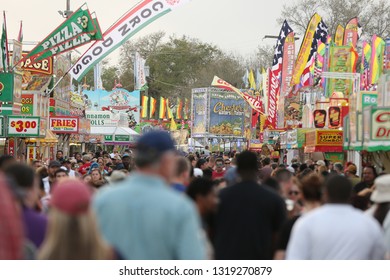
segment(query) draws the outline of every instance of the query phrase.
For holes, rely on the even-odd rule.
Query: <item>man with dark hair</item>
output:
[[[11,180],[11,185],[18,196],[22,209],[22,214],[24,226],[25,236],[36,248],[40,247],[44,239],[47,226],[47,218],[34,210],[38,203],[39,189],[38,179],[35,177],[35,173],[33,169],[24,164],[18,163],[10,164],[5,168],[4,172],[7,178]]]
[[[1,156],[0,157],[0,170],[4,170],[4,168],[5,168],[10,164],[15,163],[16,161],[14,157],[9,155],[3,155]]]
[[[206,242],[206,250],[208,259],[214,259],[214,255],[212,247],[210,240],[214,239],[213,238],[212,233],[212,225],[214,220],[214,216],[218,202],[218,198],[216,189],[215,182],[208,179],[200,178],[195,178],[189,185],[186,191],[187,194],[195,203],[202,220],[202,225]]]
[[[97,194],[94,201],[94,208],[102,234],[113,247],[118,249],[121,255],[126,259],[151,259],[155,260],[170,259],[204,259],[206,255],[200,233],[201,229],[199,216],[193,203],[185,196],[174,191],[169,185],[175,175],[175,169],[176,153],[174,143],[169,134],[162,131],[152,131],[141,136],[138,141],[135,156],[135,162],[137,169],[133,174],[117,184],[112,188]]]
[[[271,160],[268,156],[261,161],[262,167],[260,170],[260,179],[263,181],[267,180],[270,177],[273,170],[273,167],[271,167]]]
[[[189,183],[190,179],[190,172],[192,167],[191,166],[189,161],[185,158],[181,156],[176,157],[175,168],[175,173],[174,177],[172,181],[172,185],[173,189],[179,192],[185,192],[186,188],[186,187]]]
[[[51,190],[51,188],[55,181],[55,172],[62,167],[61,163],[57,161],[52,161],[51,160],[48,166],[48,177],[43,178],[42,180],[43,182],[46,195],[49,195]]]
[[[344,176],[344,169],[342,163],[338,162],[336,162],[335,164],[334,162],[333,169],[335,172],[336,173],[339,175]]]
[[[55,171],[55,182],[56,184],[63,180],[64,179],[69,177],[69,173],[68,172],[65,168],[62,167],[60,168],[59,169]]]
[[[279,168],[281,169],[276,170],[274,178],[279,183],[280,187],[281,194],[283,198],[287,199],[289,191],[292,189],[294,183],[293,182],[293,174],[288,170],[284,168]]]
[[[197,206],[198,210],[200,214],[204,219],[208,214],[213,213],[216,209],[218,197],[217,197],[215,188],[213,182],[210,180],[202,178],[197,178],[191,182],[186,191],[187,195],[194,201]]]
[[[56,160],[60,162],[61,163],[64,161],[63,152],[62,150],[57,150],[56,156]]]
[[[359,210],[355,209],[350,205],[350,201],[352,193],[352,183],[345,177],[337,175],[330,175],[325,183],[325,192],[326,204],[316,209],[305,215],[297,221],[293,228],[292,233],[287,249],[287,259],[312,260],[360,260],[383,259],[385,255],[385,251],[384,236],[378,223],[370,216],[365,214]]]
[[[215,179],[223,178],[225,174],[226,171],[224,169],[224,161],[222,157],[220,157],[216,159],[215,164],[215,169],[212,173],[212,180],[217,180]]]
[[[241,179],[241,182],[221,190],[216,222],[216,239],[215,243],[216,259],[247,259],[272,259],[276,235],[280,228],[286,217],[286,212],[284,201],[274,192],[268,188],[257,183],[257,158],[255,154],[249,151],[241,152],[237,159],[237,172]]]
[[[125,169],[130,172],[131,171],[134,169],[134,162],[133,158],[130,154],[126,153],[124,155],[123,153],[122,159],[122,163],[124,167],[124,169]]]
[[[358,193],[367,188],[371,188],[372,187],[377,176],[378,176],[376,171],[374,167],[372,166],[366,166],[363,170],[362,178],[362,182],[359,183],[354,186],[354,192],[357,193]]]
[[[211,181],[212,177],[212,174],[214,170],[213,170],[215,163],[215,161],[214,156],[211,155],[206,158],[206,165],[203,170],[202,168],[203,174],[203,178],[210,179]]]

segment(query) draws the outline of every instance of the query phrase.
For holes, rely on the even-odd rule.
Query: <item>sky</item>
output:
[[[175,34],[179,36],[185,35],[193,38],[197,38],[203,42],[214,44],[226,51],[248,56],[254,53],[259,45],[272,45],[276,44],[276,39],[262,39],[266,35],[278,35],[280,28],[276,20],[280,15],[283,4],[289,0],[192,0],[192,1],[158,19],[142,30],[129,40],[133,40],[157,31],[165,31],[167,35]],[[0,9],[6,10],[8,36],[10,40],[18,37],[20,21],[23,20],[23,40],[37,42],[42,40],[59,25],[65,20],[57,11],[66,9],[66,0],[0,0]],[[71,10],[75,10],[86,2],[91,12],[95,10],[103,32],[107,29],[127,11],[141,1],[138,0],[70,0]],[[119,54],[118,50],[108,57],[112,65],[116,63]],[[79,47],[79,51],[84,52],[88,47]],[[23,47],[27,50],[32,47]]]

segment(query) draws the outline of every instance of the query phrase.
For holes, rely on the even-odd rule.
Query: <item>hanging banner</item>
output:
[[[8,130],[7,136],[10,137],[39,137],[40,127],[40,117],[30,117],[14,116],[10,116],[8,117],[7,132]]]
[[[318,25],[321,21],[321,16],[319,16],[316,12],[312,17],[310,21],[306,30],[305,36],[298,54],[294,70],[292,81],[292,86],[300,83],[300,79],[303,72],[305,68],[310,54],[314,36]]]
[[[206,133],[207,113],[207,93],[205,92],[193,92],[192,95],[192,123],[191,134],[192,136],[197,135],[202,135]]]
[[[100,29],[100,25],[95,17],[92,21],[96,31],[89,33],[82,33],[65,42],[52,47],[48,50],[40,54],[39,53],[35,59],[34,57],[34,63],[38,62],[44,59],[55,56],[68,51],[84,45],[89,43],[92,41],[101,40],[103,39],[101,30]]]
[[[316,110],[313,112],[314,120],[314,126],[317,128],[324,128],[326,123],[326,118],[327,114],[325,110]]]
[[[103,34],[104,41],[95,42],[79,59],[70,70],[73,79],[80,81],[85,74],[95,65],[133,36],[139,31],[151,23],[155,20],[182,5],[190,1],[191,0],[183,0],[179,1],[175,0],[167,0],[163,1],[153,0],[144,0],[129,11],[109,29]]]
[[[146,84],[145,67],[145,61],[138,52],[136,52],[135,57],[135,89],[140,89]]]
[[[351,53],[351,46],[330,46],[330,54],[329,71],[334,72],[351,73],[353,65]],[[329,97],[335,92],[341,92],[346,98],[352,93],[353,81],[349,79],[342,79],[330,78],[326,84],[327,88],[327,97]]]
[[[16,40],[13,40],[13,44],[12,61],[12,66],[14,66],[14,70],[19,73],[20,73],[22,69],[20,65],[20,64],[17,63],[21,60],[22,56],[22,43]]]
[[[341,46],[343,45],[344,33],[344,28],[343,26],[339,24],[336,29],[335,35],[334,37],[334,41],[336,46]]]
[[[281,90],[281,97],[279,101],[279,105],[278,114],[280,114],[280,118],[278,115],[278,127],[285,127],[285,120],[289,119],[288,113],[287,113],[291,103],[293,96],[289,95],[291,91],[291,82],[293,73],[295,58],[295,45],[294,32],[291,32],[287,37],[285,41],[283,56],[283,62]]]
[[[72,14],[59,26],[43,40],[34,48],[28,54],[25,58],[32,58],[31,60],[33,61],[40,55],[47,51],[65,44],[72,44],[73,39],[83,34],[89,33],[95,33],[98,31],[94,23],[90,13],[85,3],[84,5],[77,10]]]
[[[344,46],[353,45],[351,46],[356,47],[356,44],[358,40],[358,18],[356,17],[354,18],[352,18],[347,24],[345,28],[344,38],[343,43]]]
[[[214,78],[211,84],[213,86],[226,89],[226,90],[235,92],[245,100],[252,108],[253,109],[263,114],[262,109],[262,105],[260,99],[252,96],[246,93],[241,91],[222,79],[216,76],[214,76]]]

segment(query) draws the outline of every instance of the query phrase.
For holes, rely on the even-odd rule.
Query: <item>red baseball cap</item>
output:
[[[91,200],[91,192],[87,184],[79,180],[71,179],[60,182],[54,187],[51,199],[51,206],[61,211],[70,215],[77,215],[82,214],[87,212],[89,208]]]

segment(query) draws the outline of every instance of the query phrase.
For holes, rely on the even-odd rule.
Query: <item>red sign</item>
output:
[[[54,132],[57,133],[62,133],[67,134],[78,133],[79,129],[79,121],[78,117],[50,117],[49,122],[49,129]]]
[[[329,128],[339,128],[341,125],[341,111],[340,107],[333,106],[335,107],[329,107]]]
[[[14,156],[15,148],[15,143],[14,138],[9,138],[8,145],[8,155],[13,156]]]
[[[313,112],[314,118],[314,124],[316,128],[323,128],[325,127],[326,117],[327,114],[325,110],[316,110]]]

